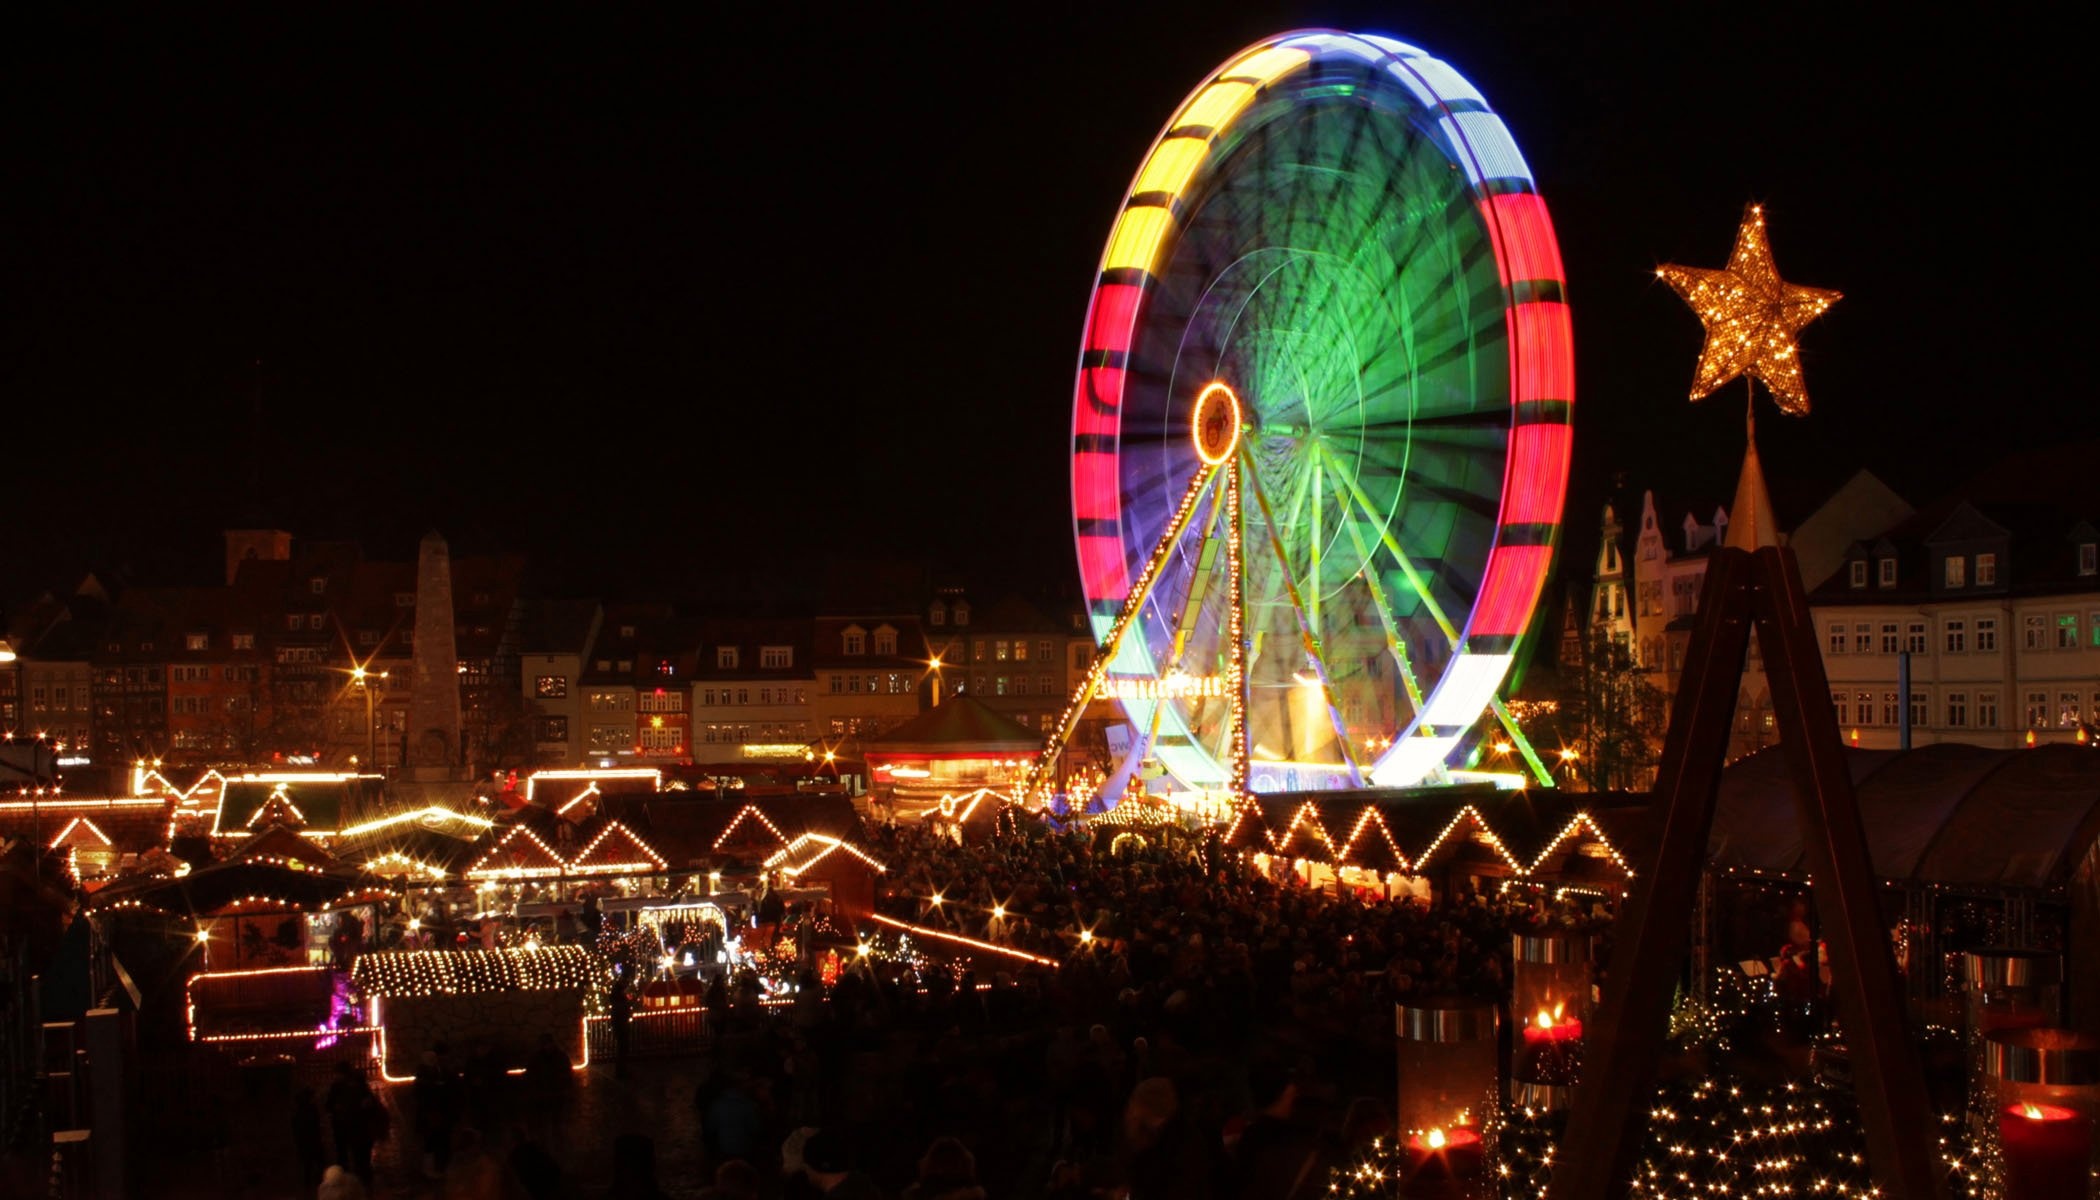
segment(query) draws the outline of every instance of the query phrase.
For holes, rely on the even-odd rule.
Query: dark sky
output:
[[[1071,377],[1091,274],[1123,189],[1163,119],[1205,72],[1260,35],[1311,24],[1385,31],[1426,47],[1467,73],[1507,120],[1553,208],[1567,262],[1579,350],[1576,525],[1587,526],[1611,473],[1726,496],[1740,451],[1740,393],[1694,408],[1683,402],[1701,337],[1695,319],[1652,275],[1658,261],[1721,266],[1744,203],[1763,201],[1782,273],[1847,295],[1804,339],[1814,417],[1761,422],[1773,474],[1825,474],[1863,463],[1922,493],[1990,453],[2090,420],[2079,287],[2094,256],[2079,184],[2088,140],[2066,136],[2076,36],[2045,24],[1829,14],[1824,7],[1675,5],[1639,19],[1611,7],[1132,4],[1028,10],[758,5],[692,22],[580,11],[569,21],[520,25],[515,10],[447,24],[404,9],[198,22],[101,17],[7,31],[0,224],[0,407],[17,503],[0,527],[0,598],[88,565],[127,567],[145,581],[209,579],[221,526],[258,517],[304,536],[357,536],[372,553],[405,557],[424,528],[443,528],[458,552],[519,547],[570,590],[704,592],[746,573],[791,575],[853,553],[943,560],[999,582],[1072,577],[1065,477]]]

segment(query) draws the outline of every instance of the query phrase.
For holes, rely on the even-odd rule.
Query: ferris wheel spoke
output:
[[[1301,643],[1311,666],[1337,740],[1338,747],[1356,785],[1362,786],[1364,777],[1353,750],[1342,714],[1336,703],[1319,637],[1318,626],[1310,618],[1300,589],[1293,575],[1279,528],[1257,472],[1253,471],[1242,447],[1239,474],[1253,490],[1263,520],[1274,567],[1285,587],[1289,605],[1298,620]]]
[[[1459,631],[1434,597],[1430,584],[1408,554],[1398,544],[1385,522],[1377,520],[1377,511],[1356,480],[1330,449],[1323,446],[1319,451],[1325,456],[1357,506],[1367,517],[1371,525],[1378,530],[1381,542],[1399,567],[1408,584],[1455,651],[1460,640]]]
[[[1406,648],[1406,641],[1393,617],[1393,607],[1388,601],[1370,552],[1357,522],[1348,519],[1346,513],[1342,523],[1348,533],[1359,559],[1364,565],[1361,575],[1370,592],[1386,638],[1386,647],[1394,662],[1413,712],[1418,713],[1423,709],[1423,695]]]

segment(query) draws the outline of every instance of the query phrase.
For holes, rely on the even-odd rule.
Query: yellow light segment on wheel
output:
[[[1255,86],[1246,82],[1226,81],[1212,84],[1197,95],[1182,112],[1175,124],[1177,128],[1203,127],[1215,130],[1227,126],[1252,99],[1256,90]]]
[[[1103,265],[1104,270],[1132,267],[1152,272],[1161,243],[1174,222],[1171,213],[1161,206],[1128,207],[1120,217],[1114,230]]]
[[[1161,192],[1178,197],[1208,151],[1208,139],[1193,137],[1172,137],[1161,142],[1145,164],[1133,188],[1133,195]]]
[[[1311,56],[1309,52],[1301,49],[1278,46],[1255,52],[1220,73],[1224,78],[1251,79],[1257,81],[1257,86],[1265,86],[1307,62]]]

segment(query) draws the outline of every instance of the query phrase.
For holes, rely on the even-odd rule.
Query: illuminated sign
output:
[[[802,758],[808,748],[803,743],[744,743],[740,748],[742,756],[748,758]]]
[[[1192,676],[1178,672],[1159,679],[1104,676],[1098,686],[1098,693],[1106,699],[1163,699],[1222,697],[1227,694],[1227,680],[1220,675]]]

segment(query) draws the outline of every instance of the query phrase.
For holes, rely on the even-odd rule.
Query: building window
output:
[[[1049,662],[1053,660],[1053,649],[1052,642],[1046,638],[1037,641],[1037,660],[1041,662]]]
[[[1010,657],[1010,642],[1004,639],[994,640],[993,646],[994,660],[1000,662],[1008,661]]]
[[[760,666],[764,669],[789,669],[792,665],[792,648],[787,646],[763,646],[761,650]]]
[[[1909,705],[1909,718],[1911,726],[1920,728],[1927,725],[1930,699],[1927,692],[1914,691],[1910,694]]]
[[[2077,573],[2081,576],[2091,576],[2100,573],[2100,543],[2087,542],[2078,544]]]
[[[2057,723],[2060,727],[2069,728],[2079,725],[2080,697],[2077,692],[2061,692],[2058,698]]]
[[[1024,639],[1018,639],[1013,642],[1013,657],[1015,661],[1027,661],[1029,657],[1029,642]]]
[[[236,650],[253,650],[255,646],[254,633],[236,633],[231,635],[232,648]]]
[[[972,644],[972,661],[979,662],[987,661],[987,642],[983,639],[975,639]]]
[[[739,665],[739,659],[738,648],[733,646],[722,646],[717,649],[716,661],[718,669],[737,669]]]
[[[1994,691],[1981,691],[1977,693],[1975,707],[1975,727],[1986,729],[1996,729],[1999,724],[1999,703],[1998,694]]]
[[[874,635],[874,653],[878,655],[894,656],[897,652],[897,632],[892,628],[885,626],[877,629]]]
[[[1833,622],[1829,628],[1828,635],[1828,652],[1833,655],[1840,655],[1845,653],[1847,643],[1846,626],[1841,622]]]
[[[566,742],[568,738],[568,718],[564,716],[540,717],[537,723],[537,740],[543,742]]]
[[[1865,560],[1855,560],[1849,564],[1850,568],[1850,586],[1855,589],[1863,589],[1867,586],[1868,578],[1868,566]]]
[[[1880,628],[1880,649],[1883,654],[1894,654],[1898,652],[1900,643],[1898,626],[1893,623],[1883,623]]]
[[[1966,728],[1968,719],[1967,703],[1968,699],[1966,692],[1949,692],[1946,697],[1946,725],[1951,728]]]
[[[185,649],[192,651],[200,651],[209,649],[209,637],[207,633],[191,632],[185,635]]]
[[[319,595],[325,594],[326,588],[326,581],[324,577],[314,577],[310,579],[310,591],[312,594]]]
[[[2046,728],[2050,723],[2050,712],[2046,692],[2031,691],[2026,694],[2026,724],[2031,728]]]
[[[1023,674],[1014,677],[1014,694],[1021,696],[1030,694],[1030,677]]]
[[[618,637],[624,640],[633,639],[636,635],[636,626],[629,624],[624,624],[618,627]]]
[[[1863,691],[1855,693],[1854,700],[1855,719],[1858,724],[1869,725],[1873,724],[1874,710],[1872,693]]]
[[[1083,672],[1089,669],[1094,651],[1090,643],[1078,642],[1071,647],[1071,669],[1076,672]]]
[[[946,607],[941,601],[934,601],[929,610],[929,625],[937,627],[944,626],[946,617]]]
[[[2100,649],[2100,611],[2093,611],[2088,613],[2089,635],[2089,645],[2096,649]]]
[[[304,625],[304,615],[295,613],[286,615],[286,629],[295,631],[302,629]]]
[[[1853,626],[1852,653],[1863,654],[1871,652],[1873,639],[1873,626],[1869,623],[1861,622]]]
[[[1840,692],[1832,692],[1831,700],[1837,723],[1841,726],[1849,723],[1849,715],[1848,694]]]
[[[567,680],[566,676],[550,675],[542,675],[535,678],[535,697],[539,699],[565,699],[567,695]]]
[[[1878,560],[1879,586],[1883,588],[1892,588],[1896,586],[1897,578],[1897,567],[1896,560],[1892,557],[1884,557]]]
[[[1966,587],[1966,556],[1950,555],[1944,561],[1944,586],[1950,589]]]
[[[849,629],[842,634],[843,653],[850,656],[858,656],[866,653],[866,640],[864,631],[856,629]]]
[[[1987,552],[1976,555],[1975,580],[1977,587],[1995,587],[1996,554]]]
[[[2023,616],[2023,648],[2027,650],[2046,650],[2048,645],[2047,620],[2045,616],[2038,614]]]
[[[631,743],[632,729],[629,725],[594,725],[590,727],[589,747],[592,751],[603,752],[615,752],[628,749]]]
[[[956,626],[967,626],[969,622],[970,610],[967,602],[958,601],[953,607],[954,622]]]
[[[1996,618],[1979,618],[1976,622],[1975,650],[1979,652],[1996,652]]]
[[[1892,691],[1882,693],[1881,710],[1881,724],[1893,727],[1898,725],[1901,719],[1900,694]]]
[[[748,687],[737,688],[736,702],[741,705],[748,705],[750,702],[750,692]]]
[[[2075,650],[2078,646],[2078,619],[2076,614],[2058,614],[2056,620],[2057,631],[2056,648],[2060,650]]]
[[[616,660],[616,667],[618,672],[622,674],[627,674],[632,672],[633,668],[633,660],[629,659]]]
[[[828,681],[828,689],[831,694],[842,694],[844,690],[843,676],[835,675],[831,675]]]
[[[1949,653],[1962,653],[1966,651],[1966,622],[1962,620],[1947,620],[1943,623],[1944,637],[1944,650]]]

